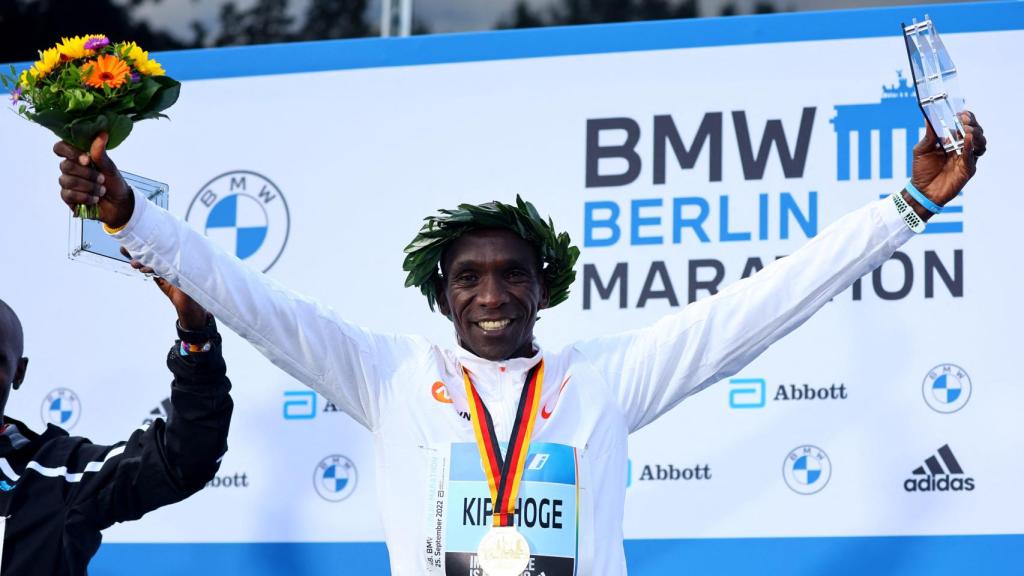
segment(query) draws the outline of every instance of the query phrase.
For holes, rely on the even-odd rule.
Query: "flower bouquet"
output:
[[[11,90],[11,100],[20,115],[51,130],[54,134],[81,150],[88,151],[94,138],[103,131],[109,134],[107,149],[115,148],[129,135],[135,122],[146,119],[168,117],[160,112],[174,104],[179,95],[180,83],[166,76],[162,67],[134,42],[113,43],[104,35],[88,35],[65,38],[54,47],[41,51],[39,61],[18,76],[15,67],[11,66],[11,76],[0,74],[0,79],[5,89]],[[98,219],[98,206],[78,205],[76,215],[81,218]]]

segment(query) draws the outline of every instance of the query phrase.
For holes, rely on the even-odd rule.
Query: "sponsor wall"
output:
[[[964,195],[876,272],[865,277],[740,373],[698,394],[631,438],[624,529],[632,574],[665,574],[680,565],[696,574],[762,571],[797,574],[924,570],[939,574],[980,567],[1004,573],[1024,526],[1018,479],[1024,472],[1018,411],[1024,392],[1016,383],[1013,341],[1022,320],[1011,206],[1021,121],[1016,104],[1019,76],[1003,56],[1024,51],[1024,5],[1010,2],[658,23],[196,51],[163,55],[169,73],[186,81],[170,122],[144,122],[113,156],[123,169],[170,185],[170,210],[257,269],[342,311],[352,322],[383,331],[420,333],[449,345],[454,341],[450,324],[403,284],[402,251],[427,213],[459,203],[526,196],[570,233],[583,251],[570,301],[542,315],[537,337],[552,348],[586,335],[641,327],[792,252],[843,214],[901,188],[908,176],[910,149],[923,129],[897,24],[929,11],[960,69],[960,85],[992,144]],[[232,333],[224,336],[236,407],[228,454],[209,489],[180,504],[108,530],[94,573],[128,574],[144,563],[150,572],[245,570],[258,575],[286,568],[312,573],[338,564],[376,574],[386,569],[371,436],[331,404],[278,370]],[[152,284],[67,259],[67,215],[58,202],[52,135],[10,114],[1,114],[5,172],[0,292],[25,323],[29,376],[8,410],[37,428],[51,422],[99,442],[112,443],[170,410],[164,355],[173,338],[173,312]],[[424,381],[409,386],[427,402],[446,402],[446,392]]]

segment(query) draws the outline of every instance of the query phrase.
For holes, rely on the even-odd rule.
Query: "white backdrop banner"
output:
[[[961,88],[992,143],[973,182],[926,231],[737,375],[700,393],[631,438],[625,527],[632,573],[665,574],[680,563],[695,574],[771,572],[797,574],[929,571],[943,575],[987,565],[1003,574],[1024,529],[1022,404],[1013,343],[1024,319],[1013,208],[1019,184],[1024,3],[1008,2],[356,41],[190,51],[159,56],[170,74],[185,81],[170,122],[144,122],[112,156],[123,169],[170,185],[170,209],[250,264],[369,328],[421,334],[452,345],[452,327],[414,290],[403,288],[402,251],[426,215],[459,203],[528,198],[582,247],[570,301],[542,315],[537,337],[551,349],[585,336],[644,326],[789,254],[843,214],[903,187],[923,121],[915,102],[898,23],[929,11],[959,68]],[[277,369],[232,333],[224,336],[236,407],[228,454],[209,488],[184,502],[107,531],[95,574],[225,571],[270,574],[288,568],[311,574],[338,565],[385,571],[371,434]],[[52,422],[101,443],[117,442],[146,420],[166,414],[170,386],[163,358],[174,337],[172,310],[153,285],[66,259],[67,212],[59,202],[53,135],[10,114],[0,114],[4,167],[0,294],[22,317],[31,367],[24,388],[13,395],[8,412],[38,428]],[[321,481],[330,466],[345,482]]]

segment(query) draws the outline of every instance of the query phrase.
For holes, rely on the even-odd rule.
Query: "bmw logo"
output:
[[[81,403],[76,393],[66,388],[58,388],[47,394],[43,401],[41,409],[41,417],[44,425],[51,424],[58,426],[66,430],[72,429],[78,422],[81,412]]]
[[[970,398],[972,390],[971,380],[965,371],[957,365],[951,364],[942,364],[932,369],[926,376],[922,384],[922,392],[925,400],[929,407],[940,413],[953,413],[964,407]]]
[[[193,199],[186,215],[186,221],[226,250],[251,266],[265,272],[274,265],[282,253],[287,242],[290,225],[290,215],[286,201],[279,188],[267,178],[255,172],[239,170],[222,174],[204,185]]]
[[[831,474],[831,465],[827,454],[819,448],[809,445],[804,445],[796,448],[789,453],[784,462],[783,472],[786,483],[792,490],[800,494],[809,495],[820,491],[827,485]]]
[[[358,472],[353,462],[344,456],[338,455],[330,455],[319,462],[314,472],[314,485],[317,492],[324,499],[333,502],[339,502],[348,498],[355,490],[358,479]]]

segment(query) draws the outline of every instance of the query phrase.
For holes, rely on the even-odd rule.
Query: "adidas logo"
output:
[[[962,468],[948,445],[944,445],[937,450],[937,455],[929,456],[925,461],[924,465],[914,469],[911,477],[905,480],[904,489],[908,492],[951,492],[972,491],[976,488],[974,478],[966,477]]]
[[[151,410],[149,416],[143,420],[143,425],[151,425],[158,418],[162,418],[166,421],[169,421],[173,413],[173,406],[169,397],[166,397],[158,406]]]

